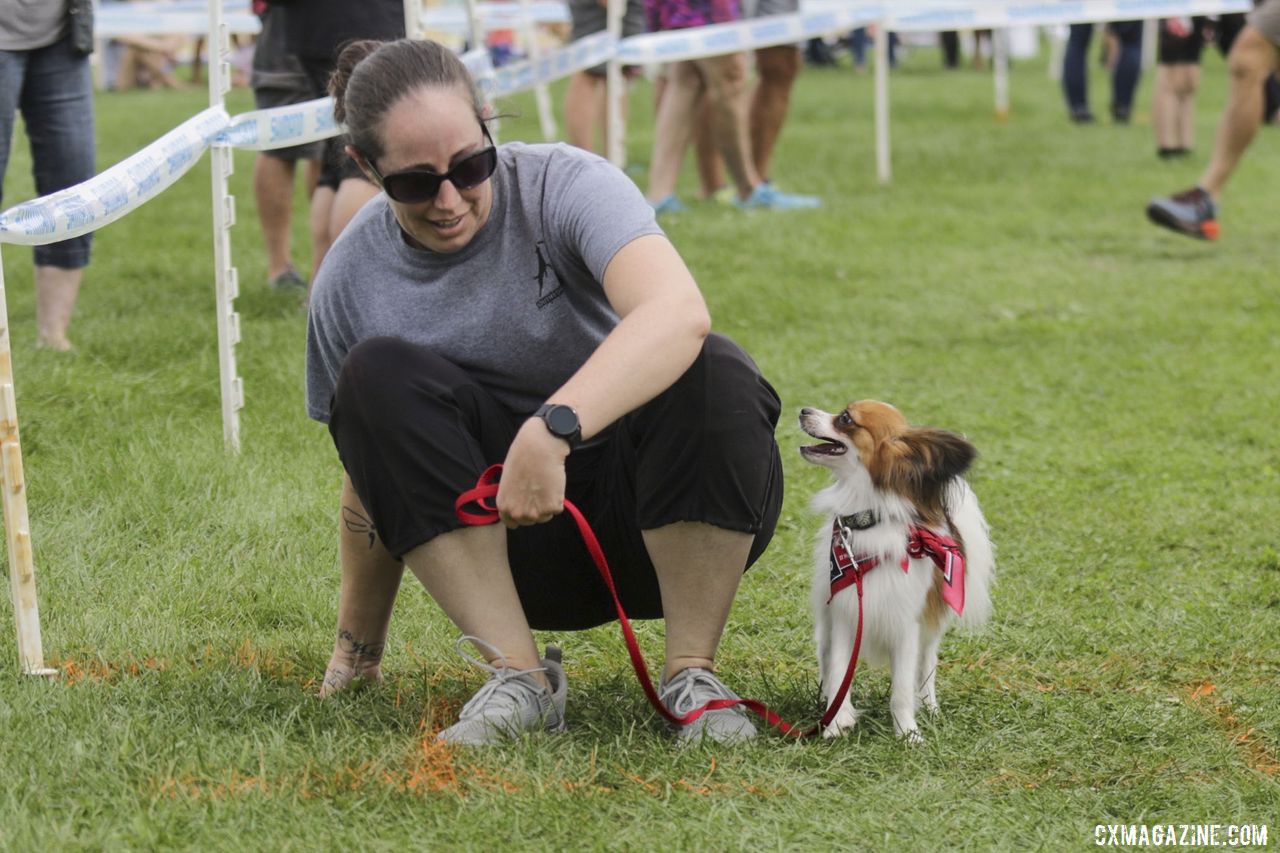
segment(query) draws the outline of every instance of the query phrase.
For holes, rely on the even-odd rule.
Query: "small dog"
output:
[[[911,427],[895,407],[878,401],[859,401],[834,414],[810,408],[800,410],[800,427],[823,443],[800,448],[805,460],[828,467],[837,481],[816,495],[812,508],[827,515],[818,537],[811,599],[823,697],[828,707],[839,689],[853,651],[859,616],[858,583],[862,586],[864,620],[859,659],[891,667],[890,707],[896,734],[914,744],[923,742],[915,720],[918,705],[938,711],[935,677],[940,641],[952,623],[977,627],[991,614],[990,586],[994,573],[994,556],[987,525],[973,492],[962,477],[976,456],[976,449],[961,436],[941,430]],[[838,712],[822,734],[834,738],[853,728],[859,716],[846,695]]]

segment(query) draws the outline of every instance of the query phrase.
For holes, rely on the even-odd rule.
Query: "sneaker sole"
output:
[[[1149,205],[1146,210],[1149,220],[1156,224],[1182,234],[1196,238],[1210,241],[1217,240],[1220,234],[1219,223],[1215,220],[1209,220],[1190,227],[1182,220],[1157,205]]]

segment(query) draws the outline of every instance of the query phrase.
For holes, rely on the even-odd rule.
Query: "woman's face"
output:
[[[409,93],[394,104],[385,116],[381,127],[384,153],[374,163],[379,173],[385,175],[411,168],[423,168],[443,174],[459,161],[489,145],[471,102],[461,89],[422,88]],[[468,244],[488,219],[492,206],[492,180],[487,180],[475,187],[461,191],[450,181],[444,181],[434,199],[416,203],[404,203],[389,199],[390,206],[402,230],[422,248],[441,253],[457,252]]]

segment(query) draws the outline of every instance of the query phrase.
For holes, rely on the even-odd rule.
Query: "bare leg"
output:
[[[694,133],[695,154],[700,185],[700,190],[702,198],[709,198],[724,186],[725,181],[723,168],[719,152],[715,145],[711,126],[710,109],[705,91],[696,106]]]
[[[73,312],[83,276],[83,268],[67,269],[51,266],[35,266],[35,279],[37,294],[37,348],[48,348],[60,351],[69,351],[72,346],[66,335]]]
[[[312,242],[312,277],[313,281],[332,242],[330,234],[330,220],[334,202],[335,190],[328,186],[317,186],[311,196],[309,224]]]
[[[756,51],[757,84],[753,92],[749,115],[750,142],[755,169],[762,180],[768,180],[771,157],[787,116],[792,88],[801,68],[801,52],[792,45],[781,45]]]
[[[719,152],[742,200],[747,198],[761,181],[752,161],[750,139],[748,134],[745,97],[746,79],[746,54],[739,53],[694,60],[706,84],[712,132]]]
[[[1153,125],[1158,149],[1164,150],[1177,148],[1179,120],[1178,109],[1178,100],[1175,90],[1175,66],[1167,64],[1157,65],[1152,108]]]
[[[283,159],[261,152],[255,158],[253,178],[255,197],[267,255],[267,273],[270,280],[292,266],[290,247],[290,224],[294,192],[295,168],[296,161]]]
[[[666,679],[690,666],[714,670],[714,657],[742,576],[753,539],[751,534],[725,530],[703,523],[679,522],[643,532],[643,537],[659,581],[666,629]]]
[[[1211,159],[1198,184],[1217,200],[1259,127],[1263,108],[1263,82],[1280,61],[1280,49],[1271,43],[1254,27],[1246,25],[1235,42],[1228,57],[1228,65],[1231,76],[1228,102],[1218,126]]]
[[[342,571],[335,645],[319,693],[321,699],[343,689],[357,678],[382,681],[380,668],[393,607],[403,574],[403,567],[386,550],[349,479],[344,474],[339,531],[339,549]]]
[[[530,669],[540,666],[540,657],[515,587],[507,557],[507,531],[502,525],[463,528],[440,535],[405,555],[405,561],[446,615],[462,633],[478,637],[500,650],[507,666],[519,669]],[[533,677],[550,689],[544,673],[532,673]],[[479,647],[488,656],[489,649]]]
[[[330,245],[344,229],[354,216],[366,203],[380,192],[378,187],[366,180],[356,177],[343,179],[337,191],[330,211],[329,228]]]
[[[572,145],[590,151],[599,152],[595,146],[596,130],[604,113],[605,88],[603,79],[583,71],[574,74],[570,79],[565,95],[564,112],[567,140]]]
[[[1195,136],[1195,99],[1200,77],[1200,65],[1187,64],[1179,67],[1179,77],[1176,88],[1178,99],[1178,110],[1179,122],[1178,133],[1179,147],[1189,151],[1194,148]]]
[[[694,112],[702,86],[701,76],[692,62],[683,61],[669,65],[667,80],[655,120],[654,147],[650,165],[648,200],[658,202],[674,192],[685,152],[691,136]]]

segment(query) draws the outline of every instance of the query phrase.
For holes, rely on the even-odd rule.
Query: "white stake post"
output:
[[[546,83],[537,83],[534,89],[536,104],[539,116],[540,126],[544,140],[548,142],[556,141],[558,134],[557,125],[548,87]],[[536,64],[543,53],[538,38],[538,31],[530,0],[521,0],[522,34],[529,59]]]
[[[875,60],[875,126],[878,180],[883,184],[888,184],[891,180],[888,91],[890,34],[885,19],[876,24],[874,40]]]
[[[406,38],[413,39],[418,39],[421,35],[421,13],[422,9],[421,0],[404,0],[405,32]]]
[[[56,675],[56,670],[44,667],[35,578],[35,573],[19,437],[2,258],[0,260],[0,490],[2,497],[11,591],[17,637],[17,649],[22,671],[27,674],[42,676]]]
[[[240,338],[239,316],[234,309],[234,301],[238,293],[238,275],[231,261],[230,230],[235,220],[234,198],[229,194],[228,179],[234,169],[232,148],[227,144],[216,142],[210,147],[213,212],[213,234],[216,292],[215,302],[219,355],[220,382],[225,445],[230,452],[239,453],[240,447],[238,411],[243,407],[243,385],[236,371],[235,347]],[[212,0],[209,5],[208,74],[210,106],[225,107],[225,94],[230,89],[229,37],[223,18],[222,0]]]
[[[1009,60],[1010,34],[1008,29],[997,29],[992,32],[993,70],[995,109],[995,117],[997,121],[1003,122],[1008,120],[1010,113],[1009,84]]]
[[[623,116],[623,100],[626,86],[621,63],[614,57],[606,63],[606,123],[605,142],[607,159],[621,170],[626,164],[625,137],[625,124]],[[620,39],[622,34],[622,26],[627,0],[608,0],[606,24],[608,32],[616,39]]]
[[[487,35],[486,30],[480,18],[476,0],[465,0],[466,11],[469,25],[470,41],[470,49],[474,50],[481,49],[487,49]],[[487,122],[487,126],[494,143],[499,143],[500,123],[496,118]]]

